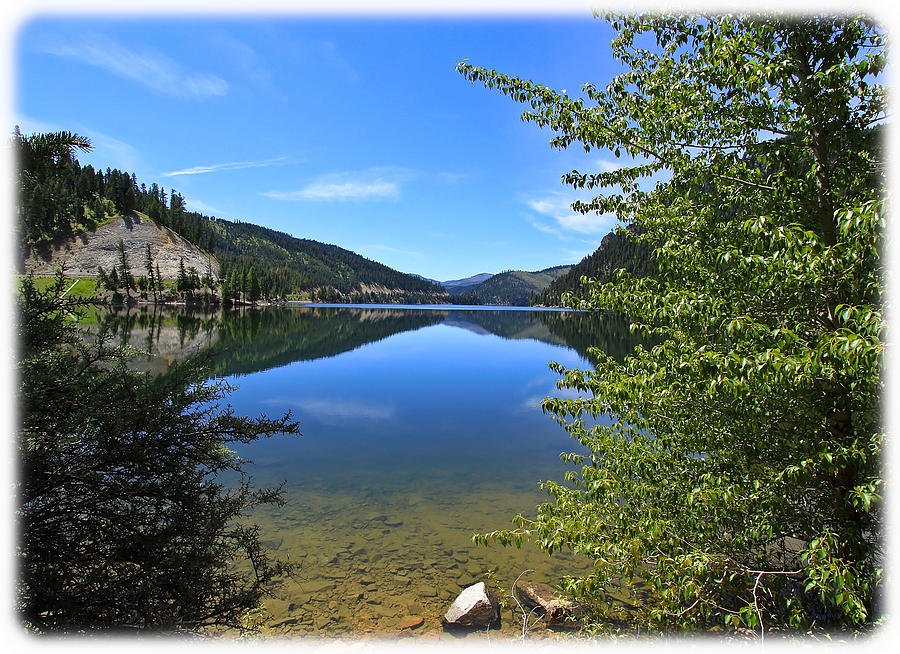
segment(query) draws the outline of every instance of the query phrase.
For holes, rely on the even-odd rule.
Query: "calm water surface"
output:
[[[439,620],[461,588],[484,579],[505,601],[499,636],[519,634],[522,619],[508,592],[513,582],[527,568],[529,579],[555,584],[562,575],[587,571],[589,562],[561,552],[550,557],[528,544],[520,550],[473,545],[472,533],[509,527],[515,514],[533,515],[535,506],[548,498],[539,488],[539,480],[561,480],[566,469],[558,455],[578,447],[552,417],[537,408],[542,397],[560,394],[549,361],[582,367],[589,366],[585,347],[595,343],[614,353],[631,347],[625,323],[615,318],[565,312],[404,307],[276,307],[244,313],[208,316],[136,314],[102,323],[122,340],[152,351],[136,365],[155,370],[198,349],[217,347],[215,374],[238,386],[229,401],[239,413],[278,415],[290,409],[300,424],[303,437],[275,437],[238,448],[258,486],[285,483],[286,506],[259,510],[252,516],[261,526],[265,543],[301,566],[299,575],[279,585],[277,598],[266,602],[265,628],[277,635],[457,637],[443,632]],[[413,631],[400,629],[403,619],[420,615],[425,623]]]

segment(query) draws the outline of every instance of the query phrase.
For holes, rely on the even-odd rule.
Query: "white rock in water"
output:
[[[497,619],[499,611],[498,605],[483,581],[479,582],[466,588],[460,593],[442,618],[442,622],[448,626],[487,627]]]

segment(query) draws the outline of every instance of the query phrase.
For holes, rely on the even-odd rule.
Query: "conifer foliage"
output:
[[[18,528],[17,567],[17,607],[26,627],[42,632],[90,632],[116,630],[193,631],[214,627],[249,628],[248,614],[258,607],[275,579],[294,570],[290,561],[273,559],[259,541],[257,529],[246,522],[245,513],[256,504],[282,502],[279,489],[254,489],[242,473],[243,462],[228,445],[280,433],[297,433],[298,427],[288,414],[278,419],[241,417],[220,404],[231,388],[219,381],[206,381],[208,361],[196,358],[172,366],[165,374],[155,378],[129,369],[128,351],[104,341],[87,345],[76,334],[71,316],[78,313],[84,301],[62,297],[67,282],[60,274],[55,285],[40,291],[30,277],[23,280],[19,297],[19,391],[21,426],[18,441],[19,475],[16,490]]]

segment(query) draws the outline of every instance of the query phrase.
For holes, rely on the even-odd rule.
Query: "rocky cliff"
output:
[[[108,272],[119,264],[119,242],[123,242],[132,272],[136,277],[145,273],[146,248],[149,243],[154,266],[158,266],[162,279],[173,279],[177,277],[182,258],[186,269],[193,267],[203,276],[209,269],[215,279],[219,275],[219,265],[215,258],[186,241],[168,228],[162,227],[143,215],[132,213],[85,233],[55,241],[47,251],[38,252],[32,251],[20,262],[19,271],[41,276],[54,274],[58,266],[62,265],[68,277],[97,277],[100,265]]]

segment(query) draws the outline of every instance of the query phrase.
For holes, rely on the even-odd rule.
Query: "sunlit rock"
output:
[[[479,582],[464,589],[456,598],[442,618],[442,623],[449,627],[486,627],[497,621],[499,614],[498,603],[484,582]]]

